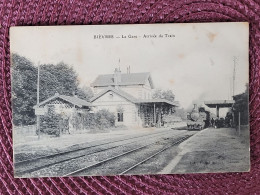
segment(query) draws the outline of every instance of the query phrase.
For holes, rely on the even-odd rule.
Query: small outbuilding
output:
[[[47,110],[51,107],[53,107],[56,113],[60,114],[64,113],[63,114],[69,115],[75,112],[79,112],[78,113],[85,111],[90,111],[92,106],[93,105],[85,100],[81,99],[76,96],[72,96],[60,95],[59,93],[55,93],[55,95],[41,102],[33,107],[35,110],[35,114],[38,115],[43,115],[49,111]]]
[[[54,113],[59,114],[62,118],[63,119],[59,122],[62,127],[62,131],[68,131],[70,134],[70,131],[74,129],[78,129],[83,126],[83,120],[85,120],[81,116],[91,111],[92,104],[88,102],[85,100],[81,99],[76,96],[71,96],[61,95],[57,93],[55,95],[45,100],[34,106],[35,112],[37,116],[37,120],[40,120],[40,119],[39,115],[51,116],[51,113],[56,112]],[[41,125],[40,124],[40,121],[36,124]],[[42,125],[46,124],[44,123],[44,121]],[[41,128],[39,125],[38,129],[39,128]]]

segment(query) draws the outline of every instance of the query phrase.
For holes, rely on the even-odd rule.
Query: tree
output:
[[[172,91],[173,90],[168,90],[164,91],[161,89],[156,89],[152,96],[153,99],[165,99],[170,101],[174,101],[175,100],[175,96]]]
[[[79,97],[79,98],[84,99],[87,101],[89,101],[94,95],[94,94],[91,88],[86,86],[85,86],[81,88],[79,87],[78,87],[75,94]]]
[[[13,54],[11,59],[12,61],[11,71],[12,73],[12,93],[13,115],[13,121],[14,125],[30,125],[35,123],[35,118],[33,106],[37,104],[37,68],[33,66],[32,62],[25,58],[16,54]]]
[[[62,62],[56,65],[51,64],[47,64],[41,65],[40,70],[40,101],[43,101],[57,93],[64,95],[70,95],[70,96],[75,94],[78,88],[78,85],[77,74],[72,67],[71,67],[67,65]]]
[[[41,123],[40,128],[41,126],[40,132],[43,133],[51,135],[60,136],[62,128],[63,120],[62,115],[55,112],[55,110],[54,106],[50,107],[49,106],[48,113],[46,115],[42,116],[40,121]]]
[[[13,119],[14,125],[30,125],[35,124],[36,120],[33,107],[37,104],[37,83],[38,67],[35,67],[31,61],[17,54],[12,54],[12,90],[13,112]],[[45,100],[52,96],[57,92],[60,94],[70,96],[78,93],[80,97],[84,97],[87,100],[93,96],[93,92],[87,88],[80,88],[79,83],[77,78],[78,76],[74,69],[65,63],[61,62],[56,65],[52,64],[46,64],[40,65],[40,102]]]
[[[233,106],[234,116],[236,125],[238,125],[238,116],[240,112],[241,125],[247,125],[249,122],[249,104],[248,106],[249,98],[249,88],[248,84],[246,84],[246,88],[245,92],[237,95],[233,96],[233,98],[235,101],[234,105]]]

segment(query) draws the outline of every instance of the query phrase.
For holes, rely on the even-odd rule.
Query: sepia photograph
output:
[[[249,79],[249,24],[245,22],[226,22],[220,23],[140,24],[110,25],[36,26],[10,27],[10,34],[13,143],[14,177],[19,178],[85,176],[203,173],[244,172],[250,171]]]

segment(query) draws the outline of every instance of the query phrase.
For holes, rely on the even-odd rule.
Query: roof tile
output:
[[[141,73],[121,73],[121,82],[120,82],[117,84],[121,86],[124,85],[144,85],[146,81],[150,76],[150,73],[148,72],[145,72]],[[108,74],[104,75],[99,75],[96,79],[91,85],[93,87],[110,86],[111,86],[115,85],[114,80],[114,74]],[[151,80],[152,89],[153,88],[153,84]]]

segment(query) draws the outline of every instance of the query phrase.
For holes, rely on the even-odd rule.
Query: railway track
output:
[[[64,175],[62,176],[69,176],[84,175],[88,175],[86,174],[81,174],[83,173],[90,169],[92,169],[102,165],[113,160],[120,158],[137,151],[148,147],[154,144],[154,142],[147,144],[140,147],[137,147],[135,148],[120,154],[108,158],[101,161],[84,167],[71,172]],[[156,156],[162,153],[166,150],[172,147],[181,143],[193,135],[186,135],[176,139],[171,143],[166,145],[166,146],[138,162],[131,166],[124,169],[124,171],[122,171],[118,174],[121,175],[125,174],[136,168],[140,165],[146,162]]]
[[[184,141],[188,139],[188,138],[192,136],[193,135],[188,135],[175,142],[171,144],[170,144],[157,152],[149,156],[143,160],[137,163],[125,170],[118,175],[122,175],[127,173],[134,169],[138,166],[146,162],[156,156],[160,154],[171,147],[172,147],[179,144]]]
[[[58,155],[66,154],[71,153],[78,151],[83,150],[94,147],[99,146],[105,145],[111,143],[119,142],[122,141],[129,140],[141,137],[145,137],[148,135],[146,134],[142,135],[140,135],[131,137],[127,139],[121,139],[110,141],[103,143],[99,144],[95,144],[84,147],[79,148],[66,151],[60,152],[53,154],[42,156],[40,156],[29,159],[17,161],[15,162],[15,166],[19,166],[25,164],[40,160],[41,159],[54,157]],[[163,132],[158,132],[156,133],[149,134],[152,135],[160,134]],[[172,131],[170,130],[166,131],[168,132]]]
[[[139,136],[133,136],[129,138],[125,139],[119,139],[116,141],[111,141],[99,144],[95,144],[90,146],[84,147],[77,150],[72,150],[54,154],[45,156],[43,156],[33,159],[22,161],[15,163],[15,175],[19,176],[23,176],[23,175],[58,164],[62,163],[89,155],[96,153],[101,152],[112,149],[118,147],[137,142],[145,138],[148,139],[157,138],[155,137],[163,136],[172,132],[173,131],[169,130],[167,131],[159,132],[147,135],[147,134]],[[76,154],[80,152],[84,154]],[[39,162],[43,160],[43,163]],[[73,156],[70,155],[73,154]],[[89,151],[84,151],[87,150]]]

